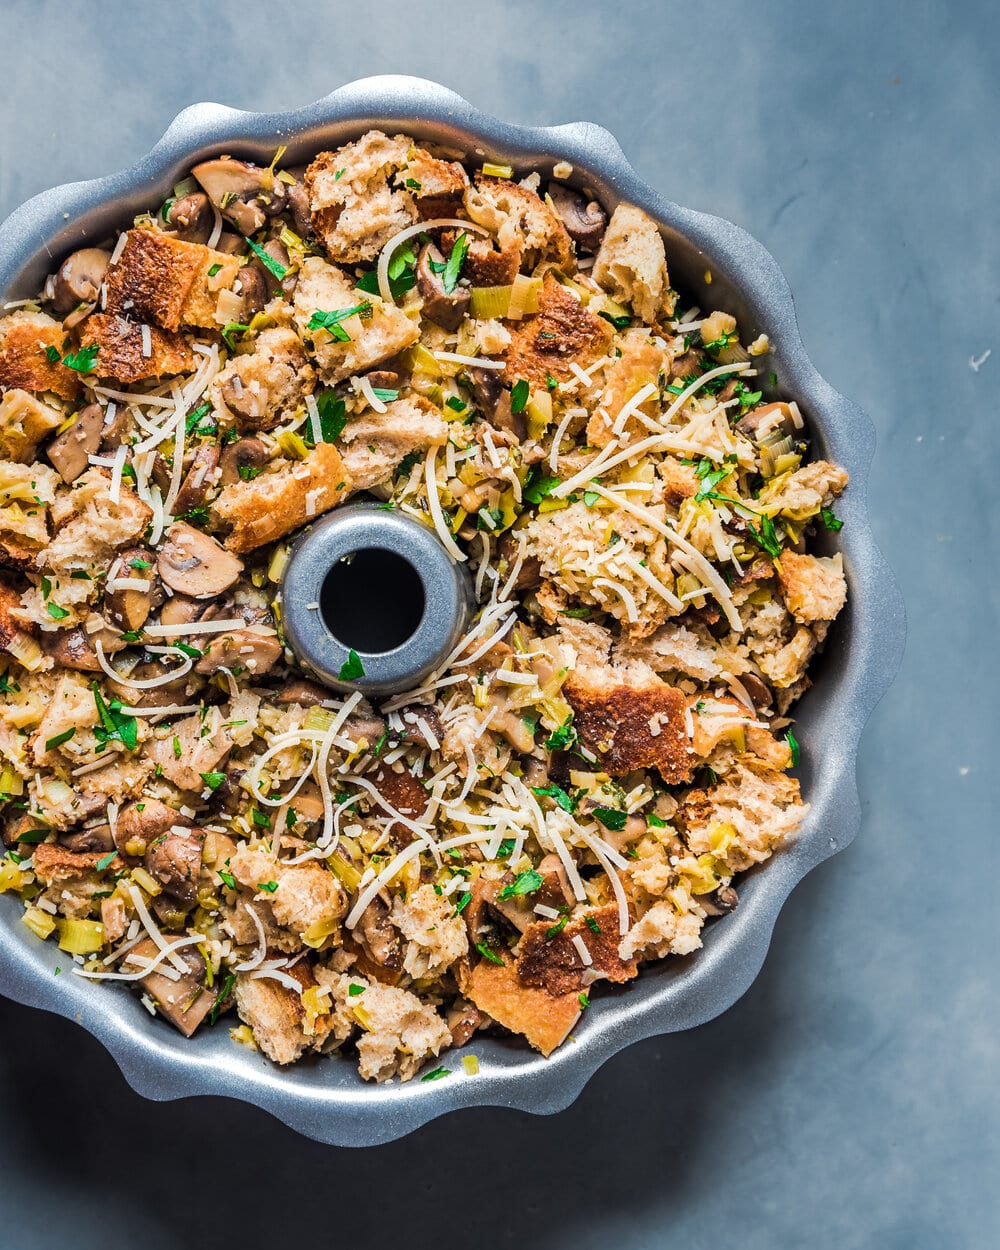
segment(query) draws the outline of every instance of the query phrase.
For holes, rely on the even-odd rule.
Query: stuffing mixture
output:
[[[477,1031],[510,1031],[547,1056],[585,1022],[593,993],[636,977],[645,964],[698,950],[706,921],[737,906],[736,879],[792,837],[804,816],[787,713],[847,593],[840,555],[811,554],[811,538],[841,526],[833,508],[848,479],[837,465],[809,458],[801,414],[756,367],[767,338],[744,343],[733,315],[686,306],[671,285],[663,239],[652,219],[626,203],[609,213],[558,164],[548,181],[374,131],[297,169],[212,158],[115,237],[69,255],[35,299],[6,304],[0,324],[0,770],[3,844],[0,890],[23,901],[23,923],[66,953],[61,974],[129,984],[148,1009],[187,1035],[219,1025],[278,1064],[345,1051],[368,1080],[438,1078]],[[415,690],[375,703],[312,682],[283,641],[280,579],[296,530],[361,493],[426,524],[474,579],[479,612],[447,661]],[[363,677],[363,659],[352,653],[344,683]]]

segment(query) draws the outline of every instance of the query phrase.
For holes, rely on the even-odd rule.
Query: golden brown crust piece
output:
[[[225,487],[212,506],[215,519],[230,531],[225,543],[226,548],[240,555],[279,538],[337,505],[351,489],[351,483],[339,453],[332,444],[321,443],[302,461],[285,461],[280,468],[249,481],[237,481]]]
[[[66,400],[76,399],[80,389],[79,374],[61,363],[66,336],[59,323],[40,313],[17,311],[0,322],[0,388],[18,388],[35,393],[50,391]],[[51,361],[46,353],[49,347],[58,353],[59,359]]]
[[[214,315],[220,288],[232,285],[240,264],[236,257],[217,252],[201,244],[184,242],[154,230],[134,229],[127,232],[125,246],[116,264],[108,269],[105,311],[175,332],[183,325],[218,329]],[[216,274],[209,276],[209,270],[217,266]]]
[[[545,279],[539,299],[539,313],[510,328],[512,342],[507,356],[506,381],[513,383],[522,378],[544,389],[549,375],[561,381],[571,378],[570,361],[585,369],[607,352],[614,332],[609,323],[589,312],[576,296],[549,274]]]
[[[33,858],[33,871],[40,882],[47,886],[60,882],[82,877],[95,870],[98,862],[106,856],[101,852],[79,852],[70,850],[56,843],[42,843],[35,847]]]
[[[296,1061],[307,1049],[317,1048],[325,1041],[333,1027],[333,1018],[328,1014],[315,1018],[311,1033],[306,1031],[306,1013],[300,994],[272,979],[254,978],[248,974],[241,974],[237,977],[235,993],[239,1014],[251,1027],[255,1041],[262,1051],[276,1063],[283,1065]],[[309,965],[303,960],[282,971],[299,983],[302,991],[318,987]]]
[[[474,967],[463,989],[469,999],[481,1010],[502,1026],[525,1037],[529,1043],[547,1057],[565,1040],[582,1012],[577,992],[554,996],[543,989],[523,984],[513,962],[500,966],[483,961]]]
[[[4,394],[0,403],[0,457],[29,464],[34,460],[40,442],[64,421],[63,412],[44,403],[28,392],[20,388],[15,388]]]
[[[657,768],[667,784],[678,784],[690,779],[694,757],[690,752],[685,717],[686,700],[684,694],[652,674],[641,686],[623,683],[613,672],[604,673],[588,672],[572,674],[565,687],[566,696],[575,711],[574,723],[582,743],[598,757],[598,767],[614,777],[639,768]],[[659,734],[651,732],[650,722],[655,717],[658,723]]]
[[[549,921],[534,922],[525,932],[518,951],[517,970],[523,983],[541,988],[554,997],[583,990],[586,972],[599,973],[607,980],[620,983],[637,976],[637,966],[634,960],[623,961],[618,954],[620,940],[618,906],[607,906],[570,922],[554,937],[547,936],[552,927]],[[573,937],[582,938],[592,958],[592,966],[583,965]],[[587,919],[597,926],[596,932]]]
[[[14,614],[22,608],[21,599],[17,591],[4,580],[0,578],[0,650],[5,649],[20,634],[25,632],[27,626]]]
[[[164,331],[155,326],[150,326],[150,356],[143,355],[143,337],[141,324],[108,314],[92,314],[83,325],[81,332],[82,346],[95,346],[99,348],[94,370],[96,374],[126,383],[189,372],[194,368],[193,354],[188,344],[180,335]]]

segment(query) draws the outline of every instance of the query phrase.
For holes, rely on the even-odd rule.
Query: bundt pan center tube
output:
[[[691,301],[733,313],[752,336],[766,333],[772,346],[757,366],[765,388],[772,370],[781,381],[768,397],[797,400],[812,430],[814,451],[848,470],[851,483],[837,506],[843,529],[823,541],[843,554],[850,605],[831,631],[811,689],[797,711],[796,734],[802,745],[800,780],[811,810],[798,835],[764,869],[744,877],[738,911],[705,931],[704,947],[695,956],[657,964],[626,988],[596,998],[575,1041],[545,1059],[509,1038],[477,1038],[478,1075],[465,1077],[457,1063],[449,1080],[368,1086],[352,1064],[324,1061],[278,1070],[259,1054],[233,1044],[226,1029],[203,1030],[189,1041],[149,1016],[136,997],[55,972],[66,956],[19,924],[20,904],[13,896],[0,896],[0,990],[13,999],[75,1019],[107,1047],[134,1088],[154,1100],[207,1094],[233,1096],[261,1107],[305,1135],[331,1144],[368,1145],[396,1139],[440,1114],[466,1106],[495,1105],[548,1114],[567,1107],[603,1061],[639,1039],[701,1025],[731,1006],[749,987],[763,962],[778,910],[805,873],[854,839],[860,822],[854,760],[864,722],[893,677],[902,651],[903,612],[893,577],[873,541],[865,508],[866,479],[875,436],[867,416],[820,378],[801,345],[788,286],[769,253],[735,224],[672,203],[638,179],[612,135],[589,122],[537,128],[510,125],[480,112],[454,93],[426,80],[386,75],[349,84],[301,110],[272,114],[242,112],[215,104],[197,104],[181,113],[149,155],[127,171],[46,191],[16,210],[0,228],[0,288],[6,301],[31,298],[60,259],[161,203],[196,162],[226,153],[268,165],[277,146],[286,144],[290,164],[355,139],[370,128],[404,132],[477,160],[506,161],[522,176],[536,170],[546,179],[561,161],[573,166],[567,182],[591,190],[610,212],[622,201],[637,205],[658,222],[666,245],[672,282]],[[463,615],[463,574],[438,569],[439,553],[375,539],[369,512],[344,509],[303,535],[287,572],[284,589],[290,642],[325,682],[358,684],[350,659],[354,650],[375,690],[399,689],[395,659],[432,667]],[[379,586],[393,610],[377,612]]]
[[[339,689],[358,689],[370,695],[386,695],[414,688],[445,660],[467,628],[475,602],[467,567],[453,561],[433,532],[414,519],[372,503],[342,507],[308,529],[292,547],[282,583],[282,618],[287,638],[300,661],[325,683]]]

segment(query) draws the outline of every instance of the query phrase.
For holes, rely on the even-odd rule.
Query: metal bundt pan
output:
[[[283,1070],[229,1040],[227,1028],[208,1029],[188,1041],[149,1014],[130,993],[53,971],[68,958],[20,925],[17,899],[0,897],[0,991],[15,1000],[73,1018],[106,1046],[133,1087],[149,1099],[164,1100],[202,1094],[227,1095],[257,1105],[308,1137],[336,1145],[368,1145],[390,1141],[455,1108],[492,1104],[546,1114],[565,1109],[606,1059],[639,1039],[698,1026],[726,1010],[748,989],[762,964],[779,909],[799,879],[854,838],[861,818],[854,771],[856,750],[864,722],[893,677],[903,649],[903,607],[892,573],[874,543],[866,511],[866,478],[876,439],[868,417],[821,378],[802,348],[788,285],[771,255],[743,230],[725,220],[680,207],[641,182],[611,134],[590,122],[535,129],[498,122],[440,85],[410,77],[384,76],[351,83],[299,111],[263,115],[204,103],[183,110],[148,156],[127,171],[46,191],[27,202],[0,225],[0,288],[6,300],[30,296],[62,256],[161,202],[194,162],[222,151],[268,164],[277,145],[287,143],[289,164],[345,142],[374,126],[454,148],[473,159],[486,156],[546,175],[559,160],[573,164],[572,183],[592,188],[610,210],[622,199],[643,207],[663,228],[672,283],[703,306],[732,311],[745,335],[769,334],[773,352],[760,360],[762,379],[775,370],[780,394],[798,400],[807,418],[815,452],[846,467],[852,480],[838,507],[844,529],[823,539],[844,554],[850,593],[848,608],[834,626],[813,674],[815,683],[798,708],[796,733],[802,744],[801,783],[811,810],[798,838],[742,882],[737,912],[708,926],[702,951],[646,970],[631,986],[598,992],[571,1042],[546,1061],[517,1039],[475,1039],[480,1074],[466,1078],[459,1061],[442,1056],[454,1074],[443,1080],[374,1086],[362,1082],[351,1061],[314,1060]]]

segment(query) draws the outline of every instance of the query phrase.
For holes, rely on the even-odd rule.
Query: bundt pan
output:
[[[260,1055],[232,1043],[226,1028],[208,1029],[188,1041],[146,1011],[129,992],[54,973],[60,953],[19,924],[19,900],[0,896],[0,990],[12,999],[74,1019],[106,1046],[133,1087],[149,1099],[164,1100],[202,1094],[225,1095],[258,1105],[306,1136],[336,1145],[369,1145],[394,1140],[456,1107],[495,1105],[551,1114],[568,1106],[607,1058],[640,1039],[698,1026],[726,1010],[748,989],[763,962],[780,905],[809,870],[851,842],[860,826],[854,762],[861,729],[898,667],[904,636],[902,604],[892,575],[874,543],[866,512],[866,477],[876,438],[868,417],[821,378],[800,343],[791,295],[777,264],[762,245],[728,221],[680,207],[641,182],[611,134],[590,122],[535,128],[511,125],[484,114],[450,91],[426,80],[386,75],[357,81],[298,111],[270,114],[243,112],[215,104],[197,104],[183,111],[148,155],[126,172],[47,190],[18,209],[0,227],[0,287],[4,301],[31,296],[65,254],[160,203],[194,163],[223,151],[268,165],[276,146],[286,143],[291,164],[378,127],[458,149],[472,159],[487,156],[547,176],[560,160],[573,165],[572,183],[592,188],[609,210],[624,199],[643,208],[662,226],[673,285],[702,305],[735,313],[747,338],[767,332],[772,352],[760,360],[760,379],[777,373],[777,396],[797,399],[806,415],[815,453],[845,466],[852,480],[837,509],[845,524],[839,534],[822,534],[830,550],[842,550],[849,584],[849,607],[833,627],[813,674],[815,683],[798,708],[796,733],[802,745],[801,784],[811,809],[798,837],[741,882],[739,909],[707,927],[702,951],[649,968],[627,987],[597,994],[575,1038],[546,1060],[517,1039],[476,1037],[479,1074],[468,1078],[456,1058],[441,1057],[453,1072],[449,1079],[375,1086],[361,1081],[353,1063],[324,1058],[280,1071]]]

